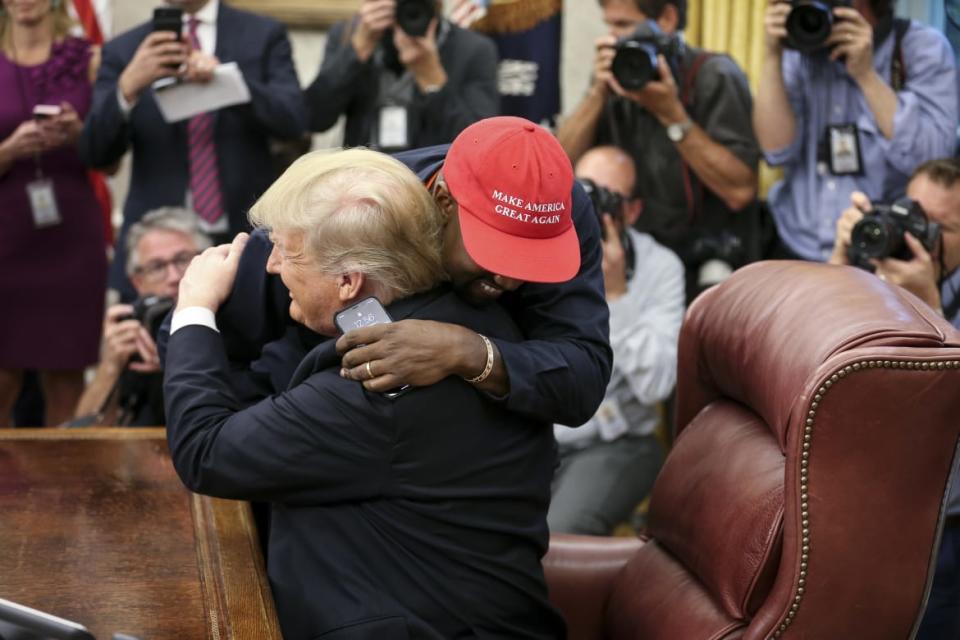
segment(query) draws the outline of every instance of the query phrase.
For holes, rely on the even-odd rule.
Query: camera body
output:
[[[591,200],[600,227],[602,239],[607,241],[607,233],[603,218],[604,214],[609,214],[620,230],[619,239],[625,253],[626,272],[625,276],[628,281],[633,277],[636,259],[633,242],[628,232],[623,215],[624,198],[619,194],[599,185],[587,178],[577,178],[579,182]]]
[[[659,79],[657,55],[663,54],[675,76],[679,78],[678,69],[678,60],[682,50],[681,40],[677,36],[664,34],[653,20],[644,20],[637,27],[634,33],[617,41],[615,45],[615,53],[611,67],[612,74],[624,89],[633,91],[642,89],[648,82]]]
[[[407,35],[414,37],[423,37],[427,32],[430,23],[436,16],[436,4],[434,0],[398,0],[396,4],[396,22]]]
[[[609,214],[620,227],[624,227],[623,212],[623,199],[621,195],[599,185],[587,178],[577,179],[591,200],[600,226],[603,239],[606,240],[606,231],[603,220],[603,214]]]
[[[941,232],[940,225],[930,221],[921,205],[910,198],[901,198],[890,204],[874,204],[873,210],[865,215],[853,228],[847,256],[850,264],[871,272],[875,270],[870,260],[890,257],[901,260],[910,260],[914,256],[904,240],[904,233],[908,232],[920,241],[927,251],[933,252],[939,241]]]
[[[131,316],[142,324],[147,330],[152,338],[156,339],[163,321],[174,305],[174,301],[172,298],[154,295],[148,295],[137,299],[133,304],[133,312]]]
[[[792,8],[787,17],[786,28],[788,34],[784,41],[784,46],[806,53],[812,52],[822,48],[830,34],[836,20],[833,14],[833,9],[837,7],[847,7],[852,6],[852,0],[790,0]]]

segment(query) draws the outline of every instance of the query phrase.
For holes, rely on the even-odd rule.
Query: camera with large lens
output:
[[[832,30],[836,19],[833,13],[835,7],[852,6],[852,0],[791,0],[792,8],[787,17],[786,26],[787,36],[784,42],[784,46],[806,53],[815,51],[823,47]]]
[[[642,89],[648,82],[659,79],[657,55],[662,53],[676,76],[677,62],[682,45],[679,38],[663,33],[654,21],[643,20],[633,34],[617,41],[611,68],[612,74],[624,89],[632,91]]]
[[[623,199],[621,195],[595,183],[591,180],[586,178],[578,179],[585,192],[590,198],[593,205],[603,235],[603,239],[606,240],[606,231],[603,220],[603,214],[609,214],[619,226],[623,227],[623,217],[622,213]]]
[[[133,304],[133,309],[132,318],[137,320],[145,327],[152,338],[156,339],[163,321],[174,305],[174,301],[172,298],[154,295],[148,295],[137,299]]]
[[[396,4],[396,22],[407,35],[414,37],[423,37],[427,32],[430,23],[436,15],[436,7],[435,0],[398,0]]]
[[[848,254],[850,264],[872,272],[876,270],[869,260],[879,260],[889,257],[901,260],[910,260],[914,256],[904,239],[904,234],[908,232],[920,241],[928,252],[933,252],[939,241],[941,230],[939,224],[930,221],[921,205],[910,198],[902,198],[891,204],[874,204],[872,211],[866,214],[853,228]]]
[[[619,238],[625,254],[626,272],[626,277],[628,281],[632,278],[635,266],[635,259],[633,243],[627,231],[623,215],[624,198],[619,194],[604,187],[587,178],[579,178],[578,181],[591,200],[599,223],[603,241],[607,240],[606,229],[603,218],[604,214],[608,214],[621,231]]]

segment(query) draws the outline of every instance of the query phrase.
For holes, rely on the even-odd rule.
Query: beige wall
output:
[[[565,0],[562,63],[562,90],[563,112],[569,112],[579,99],[586,87],[592,65],[594,40],[604,32],[597,0]],[[294,59],[302,85],[307,85],[316,75],[323,53],[326,35],[323,31],[293,29],[290,33]],[[159,4],[142,0],[113,0],[113,22],[110,32],[117,34],[149,19],[153,8]],[[115,195],[117,216],[124,201],[129,174],[125,162],[117,176],[110,181]],[[342,137],[342,124],[332,130],[314,136],[314,148],[322,148],[340,145]]]

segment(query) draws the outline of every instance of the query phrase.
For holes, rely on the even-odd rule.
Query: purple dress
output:
[[[30,368],[44,370],[79,369],[97,362],[105,297],[106,261],[103,220],[85,169],[74,145],[49,151],[39,158],[44,177],[52,180],[61,222],[55,226],[35,228],[26,187],[36,178],[37,166],[33,158],[19,159],[0,179],[0,358],[0,369]],[[89,111],[92,91],[89,79],[90,43],[69,37],[54,45],[49,60],[37,66],[17,66],[0,52],[0,141],[10,136],[21,122],[30,118],[34,105],[69,102],[83,119]]]

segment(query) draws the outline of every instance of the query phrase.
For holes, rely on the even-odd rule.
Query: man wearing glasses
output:
[[[180,281],[194,256],[210,246],[210,239],[198,229],[196,213],[180,208],[160,208],[149,213],[131,227],[128,234],[126,272],[139,298],[133,305],[117,304],[108,308],[105,318],[100,362],[93,379],[86,389],[77,407],[76,415],[96,423],[138,426],[158,426],[164,424],[162,389],[162,374],[153,332],[151,317],[161,319],[176,300]]]

